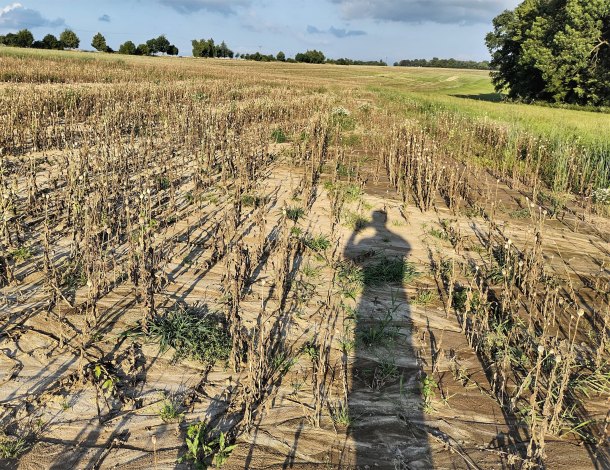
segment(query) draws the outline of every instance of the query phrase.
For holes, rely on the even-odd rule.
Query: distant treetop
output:
[[[435,57],[431,60],[423,59],[407,59],[394,63],[395,66],[410,67],[419,67],[442,68],[470,69],[485,70],[490,70],[490,62],[484,61],[479,62],[475,61],[458,60],[453,58],[447,59],[440,59]]]
[[[213,39],[206,40],[205,39],[195,40],[197,39],[192,40],[192,52],[194,57],[201,57],[212,58],[216,57],[223,58],[234,58],[234,53],[223,40],[221,44],[217,45]]]

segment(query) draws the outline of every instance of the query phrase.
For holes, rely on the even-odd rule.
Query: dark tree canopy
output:
[[[69,49],[77,49],[80,44],[80,40],[76,34],[71,29],[65,29],[61,34],[59,39],[63,47]]]
[[[100,33],[99,32],[93,37],[91,45],[97,50],[101,52],[107,52],[108,48],[105,37]]]
[[[34,46],[34,38],[31,32],[27,29],[23,29],[15,33],[9,33],[4,36],[0,36],[0,43],[8,46],[17,47],[23,47],[28,48]]]
[[[610,0],[525,0],[514,10],[507,10],[493,20],[494,31],[487,35],[486,42],[492,55],[493,81],[498,91],[508,91],[509,97],[531,101],[542,100],[587,105],[610,105]]]
[[[295,59],[298,62],[311,63],[316,64],[320,64],[324,63],[326,59],[324,55],[321,51],[315,50],[309,50],[304,53],[300,53],[296,54]]]
[[[262,54],[258,52],[251,54],[245,53],[241,55],[241,59],[248,60],[260,62],[272,62],[276,60],[276,57],[271,54]]]
[[[178,55],[178,48],[167,39],[165,35],[162,35],[156,38],[149,39],[145,44],[141,44],[135,48],[135,52],[122,52],[125,53],[132,53],[138,55],[153,55],[157,54]],[[129,51],[133,50],[130,46],[134,44],[130,41],[129,41],[122,45],[126,46],[125,51]]]
[[[43,49],[54,49],[56,50],[63,49],[63,45],[62,44],[58,38],[52,34],[48,34],[40,41]]]
[[[357,60],[346,58],[340,58],[338,59],[326,59],[326,63],[337,65],[355,65],[378,66],[387,66],[387,63],[381,59],[377,61],[369,60]]]
[[[216,45],[214,39],[210,39],[192,40],[192,52],[194,57],[202,57],[211,58],[215,57],[226,58],[234,58],[234,53],[223,40],[220,45]]]
[[[122,54],[131,55],[135,55],[136,53],[136,45],[131,41],[127,41],[119,46],[119,53]]]
[[[429,60],[425,59],[406,59],[394,63],[394,66],[411,67],[422,67],[445,68],[469,69],[490,70],[490,63],[486,61],[477,62],[477,61],[460,60],[452,58],[446,59],[442,59],[435,57]]]
[[[147,44],[141,44],[137,46],[136,51],[136,55],[150,55],[151,53],[149,48]]]
[[[281,61],[282,62],[286,61],[286,57],[284,52],[283,51],[279,51],[276,57],[277,61]]]
[[[168,50],[171,45],[168,39],[163,35],[159,36],[159,37],[151,39],[147,41],[147,45],[151,54],[163,53],[167,53]]]

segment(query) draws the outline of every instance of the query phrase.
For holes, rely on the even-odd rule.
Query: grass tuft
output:
[[[408,262],[402,258],[388,258],[384,257],[375,263],[365,266],[363,270],[363,281],[366,286],[375,286],[390,283],[406,283],[411,281],[419,274],[416,269],[414,263]]]
[[[174,361],[186,358],[209,364],[228,359],[231,349],[231,343],[230,338],[225,328],[215,316],[192,308],[175,307],[167,313],[153,318],[148,327],[148,337],[153,341],[157,342],[162,353],[172,347],[175,351]]]

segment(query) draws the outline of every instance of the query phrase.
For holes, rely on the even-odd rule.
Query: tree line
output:
[[[251,54],[242,54],[237,56],[247,60],[261,61],[268,62],[275,61],[297,63],[326,64],[345,65],[363,65],[386,66],[387,64],[383,61],[370,61],[356,60],[345,58],[334,59],[326,58],[323,52],[314,49],[303,52],[297,53],[294,58],[287,58],[284,52],[280,51],[275,57],[271,54],[262,54],[258,52]]]
[[[460,60],[452,58],[446,59],[442,59],[435,57],[431,60],[423,59],[405,59],[394,63],[394,66],[409,67],[419,67],[442,68],[472,69],[481,70],[490,70],[490,61],[482,61]]]
[[[0,35],[0,43],[7,46],[29,48],[55,50],[78,49],[81,42],[79,37],[74,31],[67,29],[62,32],[58,38],[52,34],[48,34],[40,40],[36,40],[31,32],[27,29],[23,29],[15,33],[9,33],[5,35]],[[157,54],[178,55],[179,51],[177,47],[169,42],[164,34],[156,38],[153,38],[137,46],[131,41],[127,41],[120,45],[118,53],[132,55],[153,55]],[[108,46],[105,37],[99,32],[92,37],[91,46],[98,51],[110,53],[116,52]]]
[[[323,52],[315,49],[297,53],[294,58],[288,58],[282,50],[276,54],[247,53],[237,54],[223,41],[218,44],[211,38],[207,39],[192,40],[192,53],[194,57],[217,58],[240,58],[247,60],[269,62],[273,61],[302,63],[348,65],[368,65],[383,66],[388,65],[383,61],[369,61],[355,60],[347,58],[331,59],[326,58]],[[4,36],[0,36],[0,43],[8,46],[30,48],[63,50],[68,49],[78,49],[81,41],[74,31],[67,29],[60,34],[59,38],[51,34],[47,34],[42,40],[36,41],[32,33],[27,28],[14,33],[9,33]],[[94,49],[100,52],[112,53],[116,52],[120,54],[150,56],[159,54],[178,55],[179,51],[164,35],[149,40],[139,45],[129,40],[120,45],[118,51],[114,51],[107,43],[106,38],[99,32],[92,37],[91,45]]]
[[[17,47],[60,50],[65,49],[77,49],[80,44],[80,40],[76,34],[71,30],[67,29],[62,32],[58,38],[52,34],[48,34],[41,40],[36,40],[31,32],[27,29],[23,29],[15,33],[9,33],[5,35],[0,35],[0,44],[8,46]]]

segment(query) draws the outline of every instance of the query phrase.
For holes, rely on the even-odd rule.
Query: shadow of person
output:
[[[387,212],[375,211],[369,224],[351,234],[343,256],[359,267],[363,273],[364,287],[354,314],[355,353],[348,367],[351,371],[348,405],[351,422],[349,431],[356,447],[356,468],[388,468],[433,469],[427,435],[424,429],[423,402],[420,387],[420,373],[416,354],[412,342],[412,323],[410,319],[408,300],[403,283],[409,270],[406,259],[411,250],[409,242],[387,228]]]

